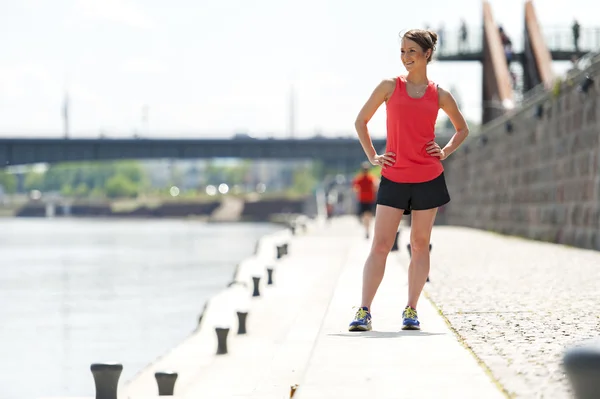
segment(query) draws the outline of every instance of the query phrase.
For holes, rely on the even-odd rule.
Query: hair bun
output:
[[[428,31],[428,32],[430,36],[434,47],[436,46],[438,40],[438,36],[436,32],[429,30]]]

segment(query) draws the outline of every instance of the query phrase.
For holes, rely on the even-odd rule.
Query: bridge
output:
[[[162,159],[167,158],[180,159],[225,158],[261,159],[312,159],[321,161],[330,166],[355,169],[359,163],[365,161],[364,152],[357,138],[335,138],[316,137],[303,139],[284,138],[280,139],[225,139],[136,139],[132,138],[114,139],[92,138],[0,138],[0,165],[10,166],[40,163],[50,163],[80,161],[94,161],[128,159]],[[385,138],[373,138],[373,143],[376,148],[385,148]]]
[[[501,25],[494,19],[491,6],[488,1],[483,0],[483,25],[474,29],[465,27],[453,32],[444,33],[436,55],[438,61],[472,61],[482,63],[483,68],[482,95],[482,125],[509,112],[521,103],[532,91],[546,90],[553,86],[555,77],[552,71],[552,61],[569,61],[600,49],[600,27],[579,28],[579,34],[576,38],[571,27],[549,27],[543,29],[537,18],[533,3],[529,0],[524,3],[525,16],[524,20],[523,41],[521,46],[513,41],[510,57],[507,57],[500,31]]]
[[[296,160],[307,159],[321,161],[325,166],[345,170],[353,170],[362,162],[366,160],[364,152],[359,141],[356,137],[329,138],[325,137],[314,137],[310,138],[276,138],[259,139],[255,138],[189,139],[144,139],[128,138],[116,139],[94,138],[0,138],[0,165],[13,166],[42,163],[50,163],[82,161],[100,161],[130,159],[188,159],[221,158]],[[380,151],[385,150],[386,138],[372,137],[373,145]],[[451,136],[451,132],[443,131],[438,133],[438,143],[444,146]]]

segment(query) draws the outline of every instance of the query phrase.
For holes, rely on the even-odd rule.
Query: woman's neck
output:
[[[423,71],[414,71],[408,72],[407,77],[407,81],[415,85],[423,85],[429,83],[429,81],[427,75],[426,70],[421,70]]]

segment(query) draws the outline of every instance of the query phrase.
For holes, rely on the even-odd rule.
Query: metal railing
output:
[[[542,27],[542,32],[549,51],[558,51],[573,52],[578,51],[585,52],[596,51],[600,49],[600,28],[596,27],[588,28],[581,28],[578,42],[578,49],[575,45],[575,39],[573,33],[572,28],[568,27],[561,27],[552,26],[548,27]]]
[[[475,26],[476,27],[468,27],[466,37],[464,40],[460,29],[450,30],[436,31],[438,34],[438,42],[436,52],[437,56],[455,56],[453,55],[480,53],[482,50],[482,36],[483,28]]]
[[[542,33],[547,46],[550,52],[588,52],[600,50],[600,27],[581,28],[578,43],[578,49],[576,50],[573,33],[571,27],[564,27],[548,26],[542,28]],[[482,27],[468,27],[466,40],[463,40],[460,29],[437,31],[439,38],[436,54],[439,57],[456,57],[462,55],[481,53],[483,48]],[[510,34],[513,32],[508,32],[510,38],[512,42],[513,53],[517,54],[523,52],[523,32],[515,32],[516,34]]]

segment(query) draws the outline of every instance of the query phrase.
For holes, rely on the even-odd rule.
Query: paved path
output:
[[[223,197],[219,206],[212,213],[209,218],[210,221],[219,222],[228,222],[239,221],[244,208],[244,200],[240,198],[232,197]]]
[[[227,398],[278,399],[289,396],[290,385],[300,384],[295,398],[383,398],[488,398],[503,398],[501,392],[472,355],[458,340],[434,307],[423,297],[419,308],[424,330],[420,332],[404,332],[400,330],[401,313],[406,297],[406,275],[407,255],[400,253],[391,255],[386,277],[374,305],[374,332],[348,333],[347,326],[359,301],[362,268],[370,243],[365,239],[355,218],[342,218],[325,227],[294,238],[290,243],[290,254],[276,265],[274,287],[263,287],[263,295],[250,303],[247,336],[236,336],[232,330],[228,355],[215,356],[216,343],[211,325],[214,321],[214,315],[203,321],[203,327],[187,341],[143,372],[123,390],[129,398],[148,397],[157,391],[151,377],[155,370],[173,369],[180,374],[175,393],[180,397],[189,398],[209,397],[214,399]]]
[[[361,240],[352,247],[324,319],[314,350],[298,392],[298,399],[353,398],[379,398],[383,399],[414,398],[479,398],[493,399],[504,397],[475,359],[457,339],[435,307],[425,298],[421,298],[418,308],[422,331],[401,331],[401,313],[406,303],[408,254],[404,252],[391,254],[387,264],[385,277],[372,306],[373,328],[372,332],[350,333],[346,327],[352,316],[350,306],[360,300],[362,268],[370,243]]]

